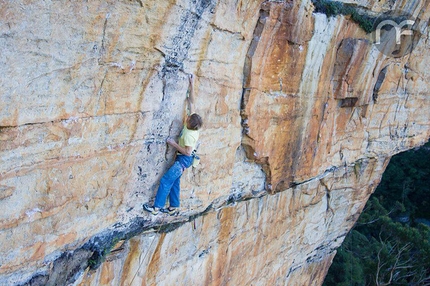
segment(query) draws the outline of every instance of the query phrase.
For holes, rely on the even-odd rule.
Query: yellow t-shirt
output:
[[[189,130],[185,124],[184,127],[181,132],[178,145],[184,148],[187,146],[192,148],[194,150],[196,146],[199,136],[199,131],[197,130]]]

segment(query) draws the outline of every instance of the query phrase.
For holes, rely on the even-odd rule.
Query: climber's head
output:
[[[198,114],[194,113],[188,117],[187,122],[187,128],[190,130],[199,130],[203,124],[202,119]]]

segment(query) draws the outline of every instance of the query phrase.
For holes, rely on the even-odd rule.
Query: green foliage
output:
[[[365,32],[369,33],[373,31],[374,21],[375,23],[375,18],[372,17],[364,13],[359,13],[357,10],[353,9],[352,10],[350,14],[352,20],[359,24],[359,25]]]
[[[327,15],[327,17],[331,17],[339,15],[351,16],[351,19],[359,25],[362,29],[368,33],[373,32],[373,25],[376,18],[371,16],[367,14],[356,6],[352,4],[349,4],[335,1],[325,0],[312,0],[315,7],[315,12],[323,13]]]
[[[430,191],[430,143],[428,143],[421,148],[416,150],[411,150],[400,154],[393,157],[383,176],[380,184],[375,192],[384,207],[388,209],[397,201],[406,207],[403,213],[409,213],[414,224],[414,218],[421,218],[430,219],[430,201],[429,197]],[[395,214],[400,215],[401,211]]]
[[[351,285],[355,286],[364,285],[364,269],[361,264],[360,258],[356,256],[354,252],[350,250],[353,243],[359,243],[364,245],[368,244],[367,238],[363,236],[359,233],[354,230],[345,240],[342,246],[338,249],[336,257],[336,262],[338,263],[333,263],[330,269],[331,272],[336,274],[334,275],[328,275],[324,283],[326,285],[343,285],[347,286]]]
[[[94,270],[98,268],[102,263],[106,261],[106,257],[110,254],[113,248],[119,241],[123,239],[123,237],[121,236],[116,236],[120,234],[114,232],[114,236],[107,237],[105,241],[100,241],[99,245],[100,247],[96,249],[93,250],[93,252],[92,256],[88,259],[87,263],[91,270]]]
[[[323,13],[327,15],[327,17],[337,16],[338,15],[343,14],[343,3],[334,1],[318,0],[314,0],[313,3],[315,7],[315,11]]]
[[[353,230],[348,234],[339,250],[327,275],[324,285],[374,285],[386,283],[390,285],[430,285],[430,227],[415,222],[416,218],[430,219],[429,203],[430,195],[430,142],[422,148],[406,152],[393,157],[375,193],[367,203],[365,208]],[[408,218],[407,223],[401,223],[397,220],[401,217]]]

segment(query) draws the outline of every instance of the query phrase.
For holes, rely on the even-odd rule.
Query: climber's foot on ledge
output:
[[[143,208],[144,210],[149,212],[154,215],[157,215],[159,213],[159,209],[153,206],[149,206],[151,205],[145,203],[144,205],[143,203]]]
[[[179,214],[179,210],[177,208],[169,207],[167,208],[161,208],[160,211],[164,213],[168,214],[172,216],[175,216]]]

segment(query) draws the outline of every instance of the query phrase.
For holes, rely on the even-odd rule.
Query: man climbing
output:
[[[189,75],[189,87],[187,99],[187,104],[188,108],[187,115],[188,115],[180,135],[179,142],[177,143],[171,138],[166,139],[168,144],[177,150],[175,162],[163,176],[160,181],[159,187],[153,205],[143,204],[143,209],[154,215],[158,214],[159,211],[172,215],[178,214],[178,210],[180,203],[180,178],[185,169],[190,167],[192,164],[194,155],[193,152],[196,146],[199,136],[199,130],[202,125],[202,120],[200,116],[193,112],[193,76]],[[168,196],[170,204],[168,208],[164,208]]]

